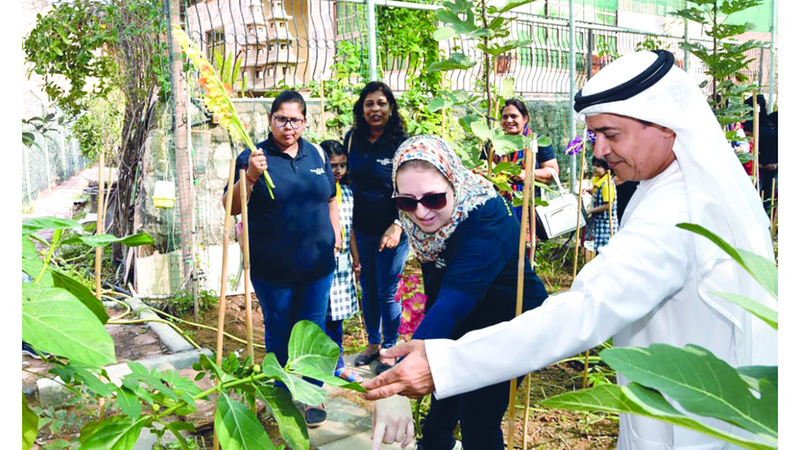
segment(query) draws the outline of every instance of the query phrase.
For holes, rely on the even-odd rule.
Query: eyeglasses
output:
[[[289,119],[282,116],[273,116],[273,120],[275,124],[279,127],[283,128],[290,122],[292,129],[297,129],[301,127],[304,123],[306,119],[294,118]]]
[[[426,195],[419,199],[416,199],[411,197],[399,196],[393,197],[396,207],[401,210],[407,212],[412,212],[416,210],[418,203],[421,203],[425,208],[433,210],[439,210],[446,206],[447,202],[447,196],[446,198],[447,191],[444,192]]]

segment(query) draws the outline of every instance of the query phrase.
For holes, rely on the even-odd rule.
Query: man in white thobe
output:
[[[688,344],[701,345],[732,366],[777,365],[777,333],[748,312],[709,291],[731,292],[751,298],[775,310],[778,304],[741,267],[708,239],[674,226],[685,221],[703,226],[736,247],[775,260],[766,216],[753,187],[734,154],[695,80],[676,66],[670,52],[638,52],[616,60],[590,79],[576,97],[575,110],[585,116],[587,127],[597,135],[594,156],[604,158],[621,179],[641,181],[622,218],[620,230],[579,273],[569,291],[550,297],[543,305],[508,322],[470,333],[456,341],[442,339],[410,342],[386,351],[389,357],[407,356],[392,370],[364,384],[369,399],[385,398],[397,393],[412,397],[431,392],[440,399],[524,375],[596,346],[613,336],[615,346],[649,346],[657,342],[682,347]],[[640,416],[620,415],[619,449],[728,449],[723,441],[680,427]],[[702,422],[735,433],[729,424],[705,417]],[[627,384],[623,376],[618,383]]]

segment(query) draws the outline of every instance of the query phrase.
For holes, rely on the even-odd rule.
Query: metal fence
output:
[[[291,87],[302,88],[333,76],[337,59],[356,56],[360,64],[353,68],[355,78],[367,78],[367,22],[366,7],[353,1],[302,0],[204,0],[186,3],[182,12],[189,33],[214,64],[221,64],[220,58],[240,61],[240,74],[234,87],[254,96]],[[532,44],[500,56],[493,67],[496,77],[514,77],[516,92],[527,97],[569,93],[569,28],[567,20],[516,13],[511,38],[532,39]],[[683,38],[580,22],[576,27],[576,86],[582,86],[591,72],[596,72],[616,56],[634,52],[647,40],[675,53],[678,66],[684,66]],[[380,77],[396,91],[403,92],[409,88],[409,81],[418,75],[422,63],[408,58],[394,58],[379,34],[377,38]],[[768,84],[770,49],[752,49],[748,56],[754,60],[745,72],[753,81]],[[482,75],[478,64],[473,70],[448,72],[451,88],[473,91]],[[457,50],[475,58],[478,54],[475,41],[455,39],[440,43],[440,55],[445,59]],[[687,66],[699,83],[706,79],[703,62],[690,55]],[[416,14],[432,14],[432,11],[416,10]],[[709,46],[710,41],[690,40]]]
[[[87,167],[90,161],[81,154],[78,141],[72,138],[71,133],[68,127],[60,127],[59,131],[51,131],[44,135],[36,135],[35,145],[30,147],[22,146],[22,197],[23,204],[30,204],[37,198],[40,193],[65,180]]]

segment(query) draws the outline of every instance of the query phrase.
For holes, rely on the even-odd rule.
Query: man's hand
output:
[[[381,351],[381,356],[388,358],[406,357],[391,369],[384,372],[376,378],[369,380],[362,384],[368,391],[361,394],[364,399],[375,400],[385,398],[398,394],[413,398],[420,398],[427,394],[432,393],[435,388],[425,349],[424,340],[413,340]]]
[[[376,401],[373,416],[372,439],[372,450],[380,450],[381,442],[388,444],[402,441],[401,448],[404,448],[411,443],[415,436],[415,430],[410,401],[406,398],[398,396],[393,396],[386,399],[381,399]]]

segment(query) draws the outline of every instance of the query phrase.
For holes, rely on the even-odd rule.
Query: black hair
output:
[[[306,105],[305,101],[300,93],[296,91],[292,90],[284,90],[277,96],[273,102],[271,107],[270,116],[274,115],[277,111],[284,103],[288,103],[295,102],[300,104],[302,113],[304,118],[306,117]]]
[[[609,171],[609,166],[606,160],[605,160],[601,158],[593,157],[592,160],[592,165],[600,167],[606,170],[607,171]]]
[[[367,96],[372,93],[378,91],[382,92],[386,97],[392,112],[385,127],[384,133],[388,133],[389,137],[398,139],[407,137],[405,121],[401,115],[395,98],[390,87],[384,83],[377,81],[372,81],[365,86],[361,91],[358,99],[353,106],[354,122],[351,136],[357,137],[360,139],[365,139],[369,136],[370,128],[364,116],[364,110],[363,105]]]
[[[529,113],[527,108],[524,102],[520,100],[511,98],[513,99],[507,99],[504,104],[503,108],[500,109],[502,114],[502,109],[508,106],[514,106],[519,110],[523,117],[529,118]]]
[[[327,155],[329,160],[335,156],[345,156],[347,159],[347,153],[345,149],[341,143],[335,140],[324,140],[318,145],[324,150]],[[349,185],[349,172],[344,175],[340,181],[340,184],[345,185]]]

